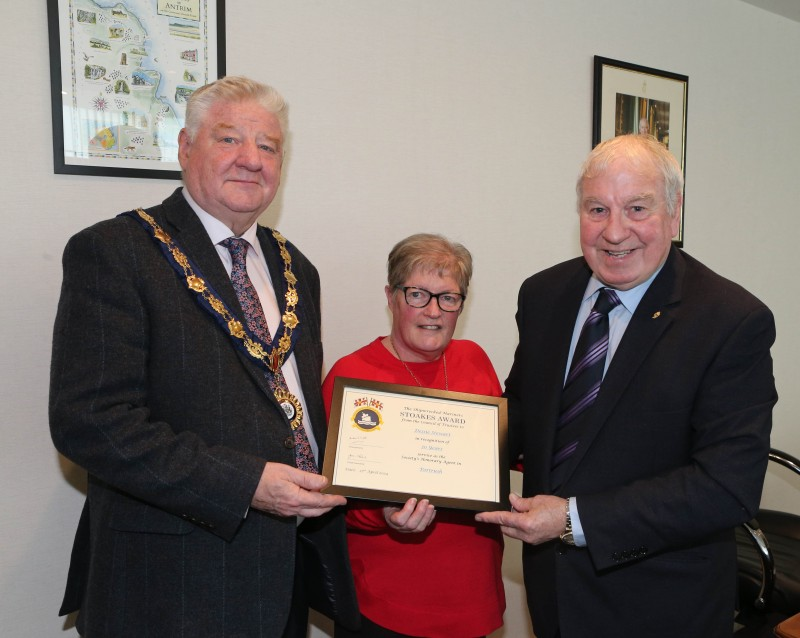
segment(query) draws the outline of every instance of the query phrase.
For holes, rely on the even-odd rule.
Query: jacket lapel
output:
[[[206,281],[222,299],[225,304],[240,318],[244,316],[237,297],[224,266],[202,223],[180,192],[176,191],[164,204],[166,221],[172,226],[172,234],[175,241],[195,264]]]
[[[202,223],[178,189],[164,203],[164,214],[174,240],[194,263],[204,279],[230,310],[240,321],[244,322],[244,314],[226,270]],[[232,345],[248,372],[264,392],[274,401],[263,369],[250,358]],[[232,338],[226,333],[228,339]]]
[[[532,360],[541,362],[541,373],[536,381],[539,404],[537,411],[540,417],[536,420],[541,427],[529,427],[527,436],[533,436],[532,449],[553,450],[560,409],[560,401],[575,321],[591,272],[581,257],[575,260],[576,268],[573,274],[564,281],[559,281],[552,286],[557,290],[550,301],[547,309],[532,308],[527,311],[535,313],[536,318],[528,331],[539,336],[535,341],[536,345],[527,354]],[[550,485],[550,464],[537,464],[539,484],[545,486]],[[526,466],[526,471],[535,470]]]
[[[607,421],[632,380],[674,318],[674,314],[680,302],[684,264],[677,249],[672,247],[666,263],[641,300],[616,351],[603,381],[588,424],[581,436],[581,443],[576,451],[564,481],[567,481],[588,451],[603,426]]]
[[[304,333],[316,318],[308,316],[306,311],[311,293],[306,286],[306,282],[293,261],[293,271],[297,279],[296,285],[299,301],[295,309],[299,323],[295,330],[298,337],[294,347],[295,359],[299,381],[319,449],[324,450],[324,414],[316,408],[318,402],[311,399],[319,392],[319,387],[308,387],[309,380],[318,378],[322,363],[310,348],[310,340],[304,337]],[[285,306],[285,297],[287,290],[287,284],[284,275],[285,265],[276,245],[271,236],[271,228],[258,227],[258,236],[268,267],[273,286],[279,306],[283,310]],[[291,251],[287,243],[287,250]]]

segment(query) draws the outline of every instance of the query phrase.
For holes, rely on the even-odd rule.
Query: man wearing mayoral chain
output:
[[[287,104],[273,88],[245,78],[228,76],[198,90],[191,97],[178,143],[184,184],[160,205],[128,212],[80,232],[69,241],[63,257],[64,276],[54,335],[50,403],[51,434],[59,451],[88,472],[88,492],[75,543],[62,614],[80,610],[76,624],[81,635],[125,637],[305,636],[309,604],[346,625],[359,622],[345,543],[341,496],[321,494],[327,482],[318,472],[324,450],[325,414],[320,392],[322,360],[319,275],[313,265],[279,233],[255,223],[276,195],[280,181],[287,122]]]

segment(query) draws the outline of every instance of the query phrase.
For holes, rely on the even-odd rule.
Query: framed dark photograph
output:
[[[503,398],[337,377],[335,381],[322,474],[331,481],[325,492],[352,497],[402,503],[411,497],[426,498],[436,506],[478,511],[508,509],[509,469],[507,454],[507,400]]]
[[[633,133],[651,134],[664,144],[676,158],[685,174],[687,97],[688,93],[688,76],[602,57],[594,56],[593,123],[592,146],[618,135]],[[681,212],[681,220],[678,234],[674,241],[679,247],[684,244],[685,202]]]
[[[194,90],[225,75],[224,0],[127,0],[123,3],[98,0],[47,0],[51,75],[54,169],[55,174],[73,174],[180,179],[177,138],[184,124],[186,102]]]

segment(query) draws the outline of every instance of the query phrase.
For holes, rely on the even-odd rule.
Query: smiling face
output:
[[[606,285],[621,290],[628,290],[646,281],[666,260],[673,238],[678,232],[679,216],[670,214],[665,198],[664,176],[652,165],[648,163],[635,165],[626,157],[618,157],[600,174],[583,180],[579,212],[580,216],[580,240],[584,257],[597,278]],[[675,210],[680,210],[680,200]]]
[[[227,225],[238,235],[249,227],[270,204],[279,188],[283,155],[283,137],[278,119],[255,101],[246,100],[239,102],[219,102],[210,107],[192,139],[184,128],[179,135],[179,158],[186,187],[193,198],[204,210]]]
[[[403,361],[414,362],[432,361],[437,359],[447,346],[452,338],[461,310],[454,312],[444,312],[439,307],[437,299],[432,298],[425,308],[415,308],[407,304],[402,290],[387,286],[385,290],[389,307],[393,318],[391,338],[397,353]],[[460,289],[456,280],[445,271],[441,276],[436,272],[423,272],[418,269],[413,271],[402,286],[412,286],[425,289],[432,293],[449,292],[459,293]]]

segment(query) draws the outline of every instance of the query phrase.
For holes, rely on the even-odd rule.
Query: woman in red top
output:
[[[362,618],[362,631],[353,633],[337,625],[335,638],[380,638],[406,636],[433,638],[472,638],[488,634],[502,625],[505,600],[501,571],[503,541],[497,527],[476,523],[472,512],[449,510],[436,511],[426,499],[411,498],[402,506],[351,499],[347,511],[349,551]],[[461,244],[455,244],[438,235],[418,234],[399,242],[389,254],[386,296],[393,320],[391,332],[336,362],[323,383],[323,394],[329,415],[334,382],[337,376],[494,396],[501,396],[500,385],[489,358],[475,342],[452,339],[472,273],[471,254]]]

